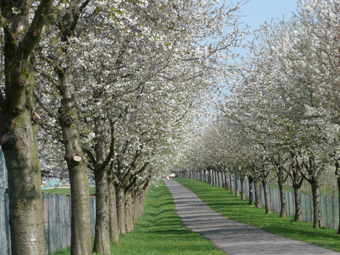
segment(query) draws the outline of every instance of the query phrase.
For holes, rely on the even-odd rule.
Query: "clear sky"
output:
[[[297,0],[250,0],[242,9],[242,14],[247,15],[243,19],[245,23],[247,23],[251,26],[251,30],[257,29],[262,24],[266,21],[269,22],[272,18],[276,21],[284,16],[287,21],[292,17],[292,12],[296,12],[297,8]]]

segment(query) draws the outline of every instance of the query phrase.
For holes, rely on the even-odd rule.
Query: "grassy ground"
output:
[[[121,246],[112,245],[111,249],[111,253],[117,255],[160,255],[165,254],[189,255],[210,254],[208,255],[226,254],[211,244],[211,242],[204,238],[199,234],[190,231],[182,226],[182,222],[175,212],[171,194],[163,182],[157,187],[153,187],[149,190],[143,214],[138,221],[135,230],[120,237]],[[68,250],[53,253],[56,255],[66,255],[70,254]]]
[[[64,196],[70,195],[70,188],[60,188],[56,189],[45,189],[41,191],[44,193],[49,194],[53,194],[66,195]],[[95,196],[95,187],[89,187],[89,190],[90,196]]]
[[[175,178],[177,181],[191,190],[213,209],[217,212],[233,220],[254,226],[259,227],[268,232],[283,236],[297,240],[307,242],[340,252],[340,236],[338,235],[336,230],[328,228],[314,229],[312,227],[313,223],[301,222],[297,223],[293,221],[293,217],[280,218],[278,213],[266,214],[264,207],[260,209],[248,205],[248,200],[244,201],[240,201],[240,197],[236,198],[234,193],[230,194],[229,190],[221,188],[214,187],[206,183],[202,183],[195,180]]]

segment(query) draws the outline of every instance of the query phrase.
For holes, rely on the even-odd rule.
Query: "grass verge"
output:
[[[215,211],[233,220],[261,228],[265,231],[278,235],[313,244],[337,251],[340,251],[340,236],[338,235],[336,230],[328,228],[314,229],[312,228],[313,224],[305,222],[293,222],[294,217],[280,218],[278,213],[274,212],[271,214],[265,214],[265,208],[255,208],[254,205],[248,205],[248,200],[242,202],[239,197],[235,198],[235,194],[230,192],[222,188],[214,187],[207,183],[203,183],[195,180],[176,178],[177,181],[195,193],[201,200],[209,205]]]
[[[142,216],[139,219],[135,229],[131,232],[125,235],[120,237],[120,245],[111,245],[111,253],[117,255],[160,255],[164,254],[185,255],[199,255],[204,254],[215,255],[226,254],[217,248],[209,241],[197,233],[192,232],[183,226],[179,217],[174,210],[174,205],[171,194],[162,181],[157,187],[152,186],[148,193]],[[66,255],[70,254],[69,249],[55,252],[54,255]]]

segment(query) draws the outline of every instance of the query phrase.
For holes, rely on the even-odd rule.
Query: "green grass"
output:
[[[226,254],[211,244],[211,242],[204,238],[199,234],[190,231],[182,225],[182,223],[179,217],[175,212],[172,197],[170,193],[162,181],[158,188],[154,187],[151,188],[148,193],[143,215],[140,218],[135,230],[121,237],[121,246],[114,245],[111,250],[112,254],[119,255],[132,255],[136,254],[141,255],[143,254],[148,255],[175,254],[185,255],[198,254]]]
[[[214,187],[206,183],[202,183],[196,180],[176,178],[177,181],[192,191],[198,196],[214,210],[219,213],[233,220],[261,228],[266,231],[274,234],[284,236],[293,239],[314,244],[337,251],[340,251],[340,237],[337,233],[337,230],[328,228],[312,229],[313,223],[301,222],[297,223],[293,221],[293,217],[280,218],[278,213],[274,212],[271,214],[265,214],[265,210],[264,207],[258,209],[253,206],[248,205],[248,200],[244,201],[240,201],[240,197],[236,198],[234,193],[230,194],[229,190],[221,188]]]
[[[209,241],[197,233],[192,232],[183,226],[179,217],[175,212],[172,196],[162,181],[157,187],[151,187],[148,193],[142,216],[139,219],[135,229],[131,232],[125,235],[120,237],[120,245],[111,245],[111,253],[117,255],[160,255],[164,254],[187,255],[198,255],[207,254],[211,255],[226,254],[217,248]],[[54,255],[69,255],[71,251],[66,250],[55,252]]]
[[[70,195],[70,188],[60,188],[56,189],[47,189],[41,191],[44,193],[49,194],[53,194],[66,195],[64,196]],[[95,187],[89,187],[89,192],[90,196],[95,196]]]
[[[70,253],[70,247],[67,248],[63,250],[59,250],[53,253],[53,255],[70,255],[71,251]]]

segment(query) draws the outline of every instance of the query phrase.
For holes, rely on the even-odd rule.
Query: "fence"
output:
[[[320,196],[321,204],[321,212],[323,225],[334,229],[338,229],[339,223],[339,198],[334,197]],[[179,177],[184,178],[189,178],[207,182],[215,186],[224,187],[226,180],[230,186],[230,176],[228,175],[223,176],[222,172],[204,171],[184,171],[179,173]],[[302,217],[304,221],[309,222],[313,222],[313,204],[312,195],[303,193],[301,193],[301,197]],[[270,187],[269,190],[269,197],[271,209],[279,213],[281,209],[281,205],[279,189]],[[285,190],[286,207],[287,215],[292,217],[295,213],[295,201],[294,192],[287,190]],[[249,184],[248,179],[245,179],[244,186],[245,190],[245,194],[249,199]],[[261,204],[265,204],[265,202],[263,186],[260,186]],[[235,177],[231,175],[232,183],[233,187],[235,187]],[[238,178],[238,186],[241,190],[241,184]],[[253,191],[255,190],[254,183],[253,184]]]
[[[7,186],[7,172],[5,166],[5,162],[1,147],[0,148],[0,254],[3,255],[10,254],[10,232],[8,223],[9,221],[8,201],[8,197],[6,193],[5,193]]]
[[[65,196],[53,194],[43,194],[44,225],[45,244],[46,254],[50,254],[59,249],[63,249],[71,245],[71,209],[70,198],[69,196]],[[1,200],[0,207],[0,255],[11,255],[10,248],[10,229],[9,224],[8,195],[1,193],[0,200]],[[91,214],[91,232],[94,236],[95,226],[95,198],[90,198]]]
[[[59,249],[62,249],[70,246],[71,238],[71,205],[69,196],[65,196],[53,194],[43,194],[42,199],[43,200],[44,220],[44,230],[46,254],[50,254]],[[0,255],[11,255],[10,244],[9,207],[8,194],[4,193],[7,187],[7,175],[2,151],[0,146]],[[91,229],[92,235],[94,235],[95,227],[95,198],[90,198],[91,214]]]

